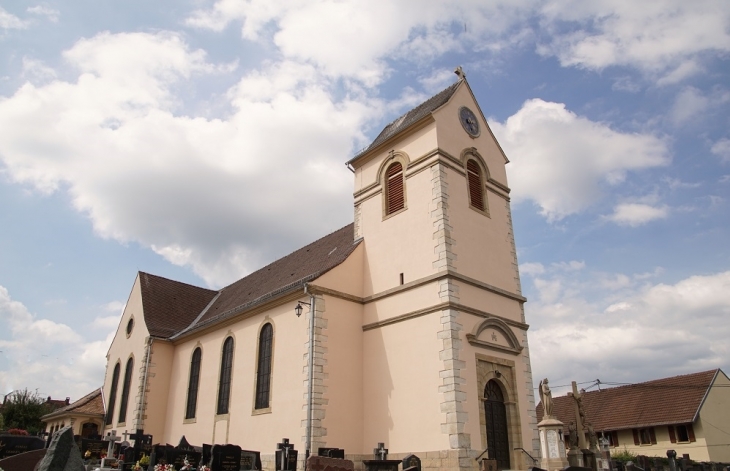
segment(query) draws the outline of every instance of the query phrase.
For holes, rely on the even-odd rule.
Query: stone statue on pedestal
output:
[[[543,417],[547,418],[549,417],[553,417],[553,405],[552,394],[550,389],[548,385],[548,379],[546,378],[540,382],[539,387],[539,392],[544,412]]]

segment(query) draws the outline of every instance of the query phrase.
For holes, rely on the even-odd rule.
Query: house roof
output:
[[[218,291],[206,289],[141,272],[139,272],[145,321],[151,335],[160,338],[173,338],[226,319],[276,296],[300,288],[307,282],[320,276],[343,262],[357,246],[360,241],[354,241],[354,224],[350,224],[262,268]]]
[[[195,286],[142,272],[139,273],[144,316],[146,325],[151,335],[155,337],[168,338],[177,332],[187,327],[210,302],[217,295],[216,291]]]
[[[591,423],[596,431],[609,431],[672,424],[692,423],[697,415],[705,397],[716,376],[721,370],[716,369],[707,371],[671,377],[635,384],[587,392],[583,393],[583,404],[586,417]],[[571,395],[553,397],[553,412],[565,425],[575,421],[574,401]],[[541,402],[536,409],[538,421],[543,418],[543,406]]]
[[[260,269],[222,289],[219,295],[212,304],[190,330],[227,318],[281,293],[303,286],[303,284],[320,276],[343,262],[356,248],[359,242],[354,240],[354,225],[352,223]]]
[[[101,388],[99,388],[90,393],[78,400],[41,417],[41,420],[46,421],[56,417],[78,414],[89,415],[95,415],[104,416],[104,409]]]
[[[449,101],[459,86],[465,80],[461,79],[396,119],[387,125],[385,127],[370,145],[362,150],[347,163],[351,163],[366,153],[375,148],[393,136],[405,130]]]

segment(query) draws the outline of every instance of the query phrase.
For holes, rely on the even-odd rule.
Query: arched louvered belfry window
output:
[[[271,381],[272,359],[273,328],[270,322],[263,326],[260,333],[259,342],[258,357],[256,379],[256,386],[255,409],[265,409],[270,407],[270,387]]]
[[[400,162],[394,162],[387,168],[385,182],[386,186],[385,190],[386,202],[385,214],[388,215],[392,214],[404,208],[405,206],[405,189],[403,167]]]
[[[134,362],[131,356],[126,364],[124,380],[121,399],[120,404],[118,420],[119,423],[123,423],[126,422],[126,415],[127,411],[129,394],[131,383],[133,364]]]
[[[118,361],[114,368],[113,373],[110,392],[106,418],[105,423],[107,425],[111,425],[113,421],[113,415],[116,402],[117,390],[120,371],[120,364]]]
[[[220,373],[218,395],[218,400],[216,412],[218,414],[228,414],[229,410],[230,393],[232,376],[232,364],[233,358],[234,342],[232,337],[228,337],[224,343],[222,352]]]
[[[473,207],[481,211],[485,211],[484,190],[484,186],[481,169],[475,159],[467,159],[467,177],[469,196],[469,204]]]
[[[194,351],[191,360],[189,380],[185,419],[195,418],[196,415],[197,399],[198,392],[202,352],[200,347],[197,347]]]

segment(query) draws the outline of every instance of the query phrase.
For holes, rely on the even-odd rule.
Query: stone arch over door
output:
[[[484,396],[489,382],[493,381],[492,385],[498,385],[502,394],[504,403],[509,452],[510,469],[526,469],[533,465],[524,461],[521,451],[514,449],[523,447],[522,439],[519,401],[517,393],[515,371],[515,362],[513,361],[477,353],[476,355],[478,396],[480,401],[479,413],[481,442],[481,450],[488,447],[487,430],[487,421],[485,405],[488,398]]]
[[[97,423],[92,421],[88,421],[81,424],[80,434],[82,438],[89,438],[100,435],[99,431],[101,427]]]

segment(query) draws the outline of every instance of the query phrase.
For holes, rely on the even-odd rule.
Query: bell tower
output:
[[[499,450],[499,462],[505,467],[526,469],[533,464],[517,448],[530,449],[537,458],[539,446],[525,319],[512,225],[506,170],[507,158],[492,133],[461,70],[457,69],[458,81],[387,125],[370,145],[347,163],[355,170],[355,238],[363,238],[364,254],[363,319],[364,357],[380,358],[391,371],[394,387],[389,399],[395,405],[415,398],[401,397],[399,382],[405,390],[418,383],[421,409],[417,427],[410,425],[408,418],[383,417],[364,427],[365,443],[383,441],[382,434],[389,428],[402,447],[416,450],[407,437],[419,435],[424,427],[437,426],[441,433],[428,442],[429,450],[440,450],[457,460],[459,469],[476,469],[475,456],[494,442],[494,423],[485,409],[487,384],[493,396],[503,398],[505,406],[503,450]],[[390,343],[398,341],[399,335],[411,340],[409,350]],[[383,413],[365,402],[365,418]],[[390,442],[391,450],[400,447]],[[364,382],[369,382],[366,368]]]

